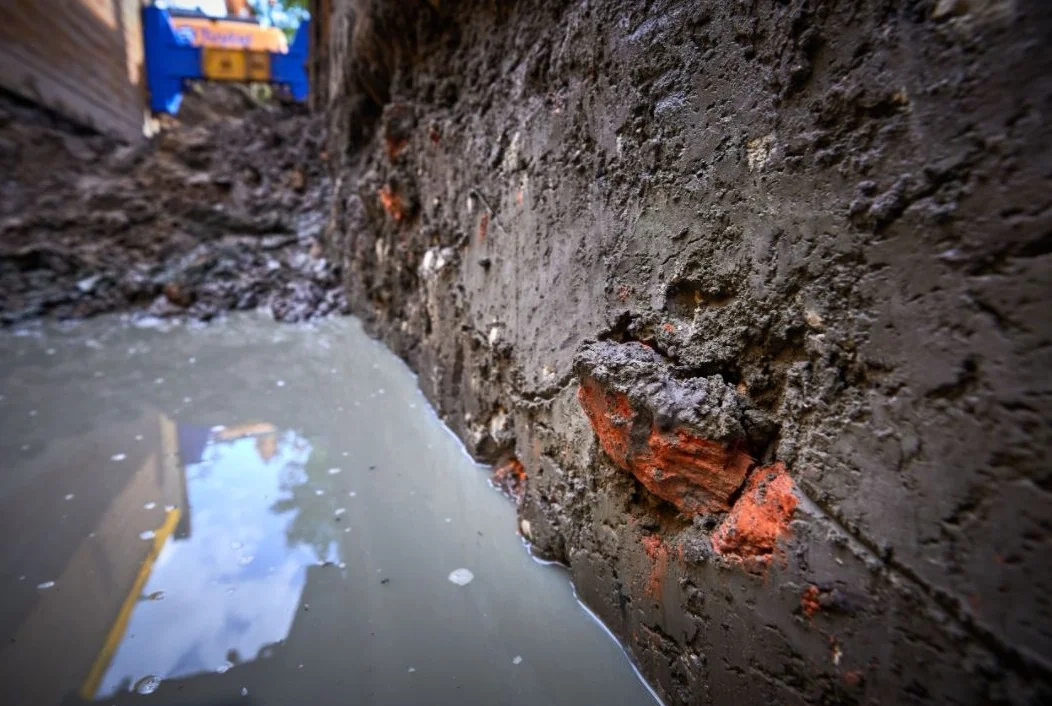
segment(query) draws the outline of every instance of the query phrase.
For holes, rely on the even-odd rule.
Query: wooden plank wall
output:
[[[142,138],[145,103],[144,73],[139,0],[4,0],[0,5],[0,86],[55,111],[72,121],[129,141]]]
[[[310,87],[309,105],[314,111],[324,110],[327,104],[328,96],[330,25],[330,20],[332,12],[331,0],[311,0],[310,9],[312,23],[310,53],[308,68]]]

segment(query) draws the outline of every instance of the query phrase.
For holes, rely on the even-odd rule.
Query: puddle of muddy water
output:
[[[114,318],[0,335],[0,627],[7,638],[0,650],[0,688],[17,704],[101,703],[212,704],[654,704],[654,699],[619,647],[576,601],[564,570],[532,562],[514,532],[514,510],[434,415],[406,367],[349,318],[293,327],[248,314],[206,327],[136,328]]]

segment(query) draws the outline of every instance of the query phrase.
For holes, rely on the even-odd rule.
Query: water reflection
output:
[[[488,485],[487,477],[427,407],[413,378],[398,359],[366,337],[354,320],[332,320],[297,329],[248,315],[202,329],[139,330],[100,319],[69,332],[49,330],[36,337],[0,337],[0,498],[0,695],[13,704],[184,705],[459,706],[466,704],[635,706],[654,703],[622,652],[575,601],[565,571],[533,563],[514,533],[514,508]]]
[[[149,577],[135,584],[128,600],[133,606],[125,626],[119,623],[112,628],[120,633],[106,640],[118,644],[110,657],[104,649],[100,659],[108,662],[96,685],[90,677],[81,692],[82,698],[103,698],[153,682],[156,677],[171,680],[209,672],[222,672],[239,663],[263,658],[288,635],[301,600],[309,565],[341,561],[332,522],[318,522],[335,499],[325,486],[324,458],[314,458],[312,443],[294,431],[280,431],[265,423],[231,428],[203,428],[179,425],[178,449],[185,471],[185,507],[172,507],[154,536],[161,546],[155,561],[142,564]]]

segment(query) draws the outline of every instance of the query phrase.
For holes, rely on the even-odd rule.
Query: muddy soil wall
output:
[[[626,643],[645,674],[670,704],[945,703],[1048,703],[1052,661],[1049,425],[1052,403],[1049,375],[1052,131],[1052,10],[1041,0],[717,0],[356,3],[334,0],[330,26],[329,151],[336,191],[327,236],[330,255],[342,261],[350,299],[369,329],[407,359],[451,427],[519,496],[520,530],[538,552],[569,564],[580,596]]]

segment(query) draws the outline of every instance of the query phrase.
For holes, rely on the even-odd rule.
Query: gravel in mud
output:
[[[232,90],[213,87],[188,93],[181,121],[168,119],[158,134],[140,144],[126,145],[81,130],[7,96],[0,96],[0,297],[0,325],[10,325],[41,317],[72,319],[125,309],[149,316],[207,320],[225,311],[268,308],[277,320],[297,321],[346,309],[337,268],[323,256],[320,243],[329,186],[324,164],[322,123],[297,106],[258,104]]]

